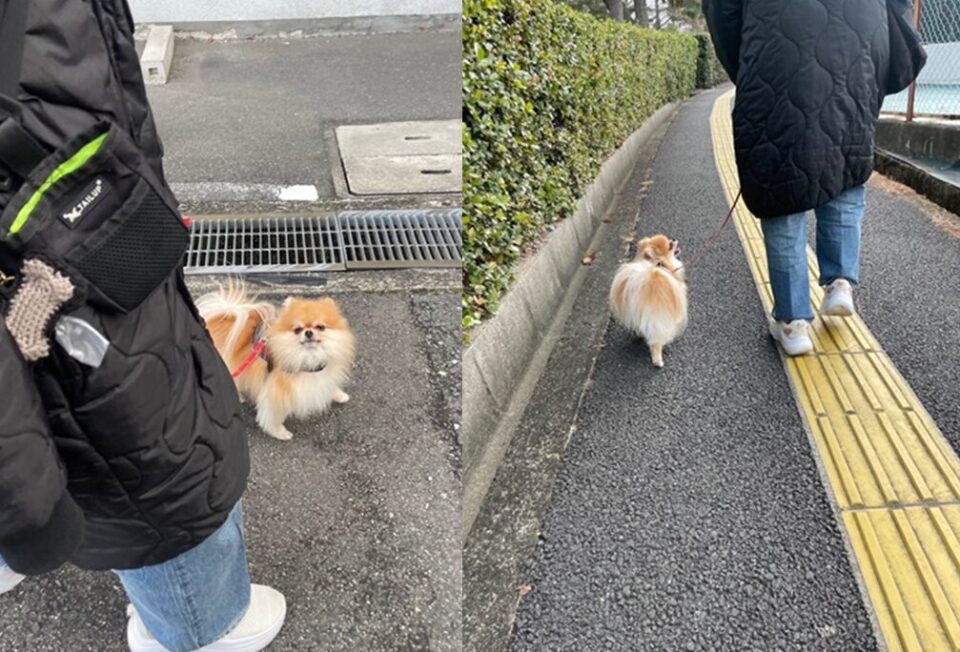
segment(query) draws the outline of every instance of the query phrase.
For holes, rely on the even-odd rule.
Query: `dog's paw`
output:
[[[650,347],[651,361],[653,365],[658,368],[662,368],[664,363],[663,362],[663,345],[653,345]]]
[[[268,431],[267,435],[268,434],[272,437],[279,440],[286,441],[291,440],[294,434],[288,430],[285,426],[280,426],[280,427],[271,431]]]
[[[340,389],[338,389],[334,395],[333,401],[339,404],[347,403],[350,399],[350,397],[347,393]]]

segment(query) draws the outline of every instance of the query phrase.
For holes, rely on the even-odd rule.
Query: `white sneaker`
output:
[[[222,638],[201,648],[196,652],[257,652],[267,647],[278,634],[284,622],[286,614],[286,602],[284,596],[273,588],[252,583],[250,605],[244,616],[234,629]],[[131,652],[168,652],[165,648],[150,634],[132,604],[128,609],[127,639]]]
[[[796,356],[812,352],[813,344],[808,332],[809,324],[803,320],[794,320],[788,323],[770,320],[770,332],[773,338],[780,343],[787,355]]]
[[[0,595],[10,591],[22,582],[25,578],[25,576],[14,571],[5,565],[0,571]]]
[[[820,309],[820,314],[827,316],[839,316],[846,317],[854,314],[854,307],[852,295],[852,287],[849,281],[841,278],[824,287],[824,297]]]

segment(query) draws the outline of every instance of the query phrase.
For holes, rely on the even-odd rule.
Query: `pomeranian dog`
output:
[[[661,234],[643,239],[638,243],[635,259],[619,267],[612,284],[609,299],[611,311],[616,321],[636,335],[642,336],[649,347],[653,366],[663,367],[663,347],[673,341],[683,333],[687,322],[687,289],[682,265],[678,258],[681,251],[677,242]]]
[[[334,300],[329,298],[309,299],[290,297],[279,307],[249,295],[243,284],[233,284],[197,299],[198,310],[204,319],[218,351],[232,373],[237,374],[235,381],[241,396],[256,403],[258,425],[269,435],[280,440],[289,440],[293,436],[283,423],[290,415],[301,418],[327,410],[332,403],[346,403],[350,398],[343,390],[353,364],[355,352],[355,338]],[[260,342],[264,343],[260,354],[253,353]]]

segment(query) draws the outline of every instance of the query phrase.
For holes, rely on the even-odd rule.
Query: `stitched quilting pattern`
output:
[[[762,217],[795,213],[823,204],[851,187],[865,182],[873,168],[873,133],[881,102],[879,79],[888,54],[886,10],[884,0],[747,0],[744,8],[734,123],[737,161],[746,202],[753,212]]]

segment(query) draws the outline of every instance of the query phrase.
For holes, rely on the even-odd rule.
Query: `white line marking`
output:
[[[319,197],[318,191],[315,185],[294,185],[281,188],[279,194],[280,201],[317,201]]]
[[[314,202],[319,200],[319,192],[316,186],[311,184],[293,185],[232,183],[228,182],[186,182],[184,183],[170,183],[171,188],[181,202],[246,202],[257,201],[278,202]]]

